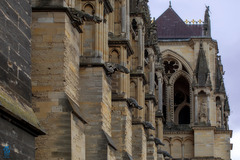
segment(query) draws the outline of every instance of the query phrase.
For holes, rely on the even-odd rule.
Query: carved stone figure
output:
[[[199,118],[199,122],[207,123],[207,107],[206,103],[202,102],[204,103],[201,103],[200,107]]]
[[[156,145],[160,145],[165,146],[165,144],[163,144],[159,138],[155,137],[154,140],[154,141]]]
[[[159,154],[161,154],[165,157],[174,158],[166,151],[159,150],[158,153]]]
[[[221,127],[221,105],[217,105],[216,110],[216,125],[217,127]]]
[[[74,19],[77,23],[78,22],[79,25],[83,24],[83,21],[92,21],[96,23],[98,23],[102,22],[102,19],[100,17],[93,15],[91,15],[82,11],[76,10],[78,9],[70,8],[69,10],[71,13],[72,15],[73,13]]]
[[[144,123],[143,121],[144,128],[147,129],[155,130],[155,129],[152,124],[151,122],[145,121]]]
[[[129,107],[136,108],[140,110],[144,108],[143,107],[138,105],[137,101],[133,98],[129,98],[128,97],[127,102],[129,106]]]
[[[128,74],[129,72],[129,70],[125,67],[119,64],[117,64],[108,62],[104,64],[106,65],[105,66],[107,70],[107,74],[110,75],[116,72],[117,71]]]

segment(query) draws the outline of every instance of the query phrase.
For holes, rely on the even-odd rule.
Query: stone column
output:
[[[180,145],[182,146],[182,160],[184,160],[184,144]]]
[[[171,84],[169,87],[169,91],[170,103],[169,107],[170,105],[170,124],[172,125],[173,122],[174,124],[174,84]]]
[[[97,53],[98,55],[99,49],[98,45],[99,31],[99,26],[98,28],[99,24],[95,24],[95,33],[98,33],[96,34],[95,35],[95,49],[94,47],[95,55]],[[93,56],[93,55],[92,54],[92,56]]]
[[[197,94],[194,95],[195,99],[195,124],[199,123],[198,122],[198,99]]]
[[[207,94],[207,123],[210,124],[210,94]]]
[[[130,37],[130,4],[129,0],[126,0],[126,29],[127,27],[126,32],[126,37],[129,41]]]
[[[149,118],[148,117],[148,121],[150,121],[154,126],[155,120],[153,114],[154,116],[154,103],[151,101],[150,100],[148,104],[149,106],[149,113],[147,113]],[[151,129],[151,131],[152,131],[152,130]],[[154,130],[154,132],[155,132],[155,131]]]
[[[125,0],[122,1],[121,14],[121,31],[122,33],[126,33],[126,5]]]
[[[149,90],[150,94],[154,94],[154,89],[155,91],[154,86],[155,78],[154,80],[155,73],[154,58],[154,53],[150,53],[149,57],[150,59],[150,65],[151,67],[150,71],[151,69],[149,77],[150,76],[149,78],[150,80],[150,85]]]
[[[170,155],[172,155],[172,147],[173,145],[171,141],[169,145],[170,151]]]
[[[166,103],[168,108],[169,106],[169,111],[167,113],[167,117],[166,118],[168,123],[170,123],[172,118],[171,117],[172,108],[171,107],[172,104],[171,99],[171,90],[172,86],[171,85],[167,85],[167,102]]]
[[[223,123],[224,115],[224,101],[222,97],[221,99],[221,127],[224,128],[224,121]]]
[[[138,55],[139,53],[138,58],[139,58],[138,61],[138,69],[141,69],[142,71],[143,65],[143,57],[144,57],[142,48],[143,44],[143,35],[142,31],[143,25],[140,23],[138,26]]]
[[[163,113],[162,110],[163,110],[162,107],[162,89],[163,79],[162,74],[159,70],[157,73],[158,83],[158,107],[157,111],[162,114]]]
[[[158,99],[158,108],[161,112],[162,114],[162,78],[161,75],[158,79],[158,92],[159,90]]]

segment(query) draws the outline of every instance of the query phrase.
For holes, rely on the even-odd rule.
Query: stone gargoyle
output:
[[[151,122],[145,121],[144,123],[143,121],[144,128],[147,129],[155,130],[155,129],[152,124]]]
[[[104,64],[106,65],[105,66],[107,71],[107,75],[110,75],[116,72],[117,71],[128,74],[129,72],[129,70],[125,67],[122,65],[114,63],[108,62]]]
[[[78,23],[78,25],[82,25],[84,21],[92,21],[96,23],[98,23],[102,22],[102,19],[99,17],[94,15],[90,15],[90,14],[83,12],[85,11],[80,11],[74,8],[69,8],[70,13],[73,15],[74,21]]]
[[[144,108],[143,107],[138,105],[137,101],[133,98],[129,98],[128,97],[127,102],[129,106],[129,107],[136,108],[140,110]]]
[[[165,144],[163,144],[159,138],[155,137],[154,140],[154,141],[156,145],[160,145],[165,146]]]
[[[158,153],[159,154],[161,154],[165,157],[174,158],[166,151],[159,150]]]

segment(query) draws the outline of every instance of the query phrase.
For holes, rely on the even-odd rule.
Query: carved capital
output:
[[[161,71],[157,71],[156,73],[157,77],[157,79],[162,81],[163,79],[162,72]]]

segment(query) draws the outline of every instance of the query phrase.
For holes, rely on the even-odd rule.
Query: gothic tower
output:
[[[223,68],[218,51],[218,44],[211,36],[209,6],[206,10],[204,22],[185,24],[170,6],[157,20],[151,18],[147,0],[23,0],[19,1],[0,0],[0,147],[10,147],[11,159],[33,159],[40,160],[51,159],[94,160],[141,160],[190,159],[230,160],[230,152],[231,148],[230,139],[232,132],[228,126],[228,118],[230,111],[223,81]]]
[[[231,147],[230,140],[232,132],[228,127],[229,106],[223,80],[223,70],[220,56],[218,56],[218,45],[216,40],[212,39],[211,35],[209,7],[206,8],[204,22],[199,21],[185,22],[178,16],[170,5],[169,8],[156,20],[157,26],[158,42],[162,55],[164,68],[163,81],[163,101],[164,129],[164,149],[168,151],[175,159],[212,159],[230,160],[230,153]]]

